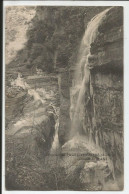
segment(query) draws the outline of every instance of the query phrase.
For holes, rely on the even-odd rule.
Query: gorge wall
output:
[[[7,65],[6,72],[6,150],[6,188],[9,190],[91,190],[123,190],[123,84],[123,7],[114,7],[110,9],[104,7],[68,7],[42,7],[37,7],[33,14],[33,18],[29,24],[29,27],[26,45],[23,49],[18,51],[17,56],[13,56],[13,60]],[[88,22],[94,15],[97,20],[91,20],[91,33],[95,32],[95,37],[91,43],[88,39],[86,44],[82,44],[81,38]],[[84,47],[90,42],[87,49]],[[74,66],[77,62],[78,69]],[[108,10],[102,13],[99,13],[106,9]],[[76,55],[80,55],[78,61]],[[81,62],[81,66],[79,66],[79,59]],[[79,44],[83,46],[79,49]]]
[[[60,99],[60,106],[59,123],[59,132],[58,130],[59,140],[60,144],[62,145],[69,140],[69,133],[71,125],[70,116],[70,94],[69,77],[69,70],[67,69],[63,69],[61,70],[60,68],[59,72],[58,81],[59,85]]]
[[[90,127],[94,135],[93,135],[97,144],[104,148],[112,160],[114,164],[114,171],[116,176],[119,177],[119,175],[123,174],[123,22],[122,18],[123,14],[123,10],[120,6],[119,8],[113,8],[107,13],[106,17],[98,29],[99,33],[95,41],[91,46],[91,54],[88,60],[88,64],[91,73],[90,78],[90,93],[91,101],[88,109],[90,109],[91,115],[88,115],[89,122],[91,127]]]
[[[88,88],[85,94],[85,101],[82,109],[80,113],[82,118],[80,122],[82,124],[79,126],[80,134],[84,136],[86,142],[88,141],[97,147],[103,150],[103,155],[107,155],[110,159],[112,163],[113,167],[112,171],[114,179],[118,181],[121,180],[119,185],[119,189],[123,189],[123,180],[120,179],[123,177],[123,7],[113,7],[106,13],[101,23],[98,27],[98,33],[95,39],[91,44],[90,49],[90,53],[88,57],[88,67],[90,72],[90,76],[88,86],[84,86]],[[77,92],[71,93],[70,97],[72,105],[72,107],[76,107],[77,102],[79,94]],[[75,87],[74,78],[74,74],[75,68],[71,69],[70,73],[70,77],[72,84],[70,90]],[[85,76],[83,70],[82,75]],[[76,109],[72,110],[75,111]]]

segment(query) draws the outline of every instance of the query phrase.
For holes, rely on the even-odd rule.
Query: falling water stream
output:
[[[77,81],[75,82],[81,86],[78,87],[78,85],[75,85],[75,89],[77,87],[79,88],[79,93],[74,113],[72,120],[72,127],[71,131],[75,134],[78,133],[79,127],[78,129],[79,119],[79,114],[83,105],[85,100],[85,95],[87,91],[88,94],[89,78],[90,74],[87,64],[88,66],[88,57],[90,53],[90,45],[95,39],[98,33],[98,27],[99,25],[102,21],[105,16],[105,15],[109,10],[111,8],[109,8],[100,13],[94,17],[93,18],[89,23],[85,32],[84,36],[83,36],[80,48],[80,53],[79,51],[80,56],[78,56],[79,59],[76,65],[76,70],[74,78]],[[83,77],[82,81],[81,82],[79,77]],[[82,75],[83,73],[84,75],[84,76]],[[86,60],[81,60],[84,59]],[[80,81],[80,84],[79,82]]]
[[[91,20],[88,25],[84,35],[81,42],[79,54],[78,59],[76,66],[76,69],[74,77],[75,82],[71,96],[72,96],[73,93],[73,97],[77,92],[78,97],[75,106],[75,102],[72,104],[71,102],[71,106],[70,110],[72,110],[72,113],[70,113],[72,122],[71,127],[71,134],[72,140],[71,138],[69,146],[74,146],[77,141],[79,145],[81,141],[82,143],[83,141],[83,146],[87,148],[92,152],[92,150],[94,150],[93,152],[99,154],[106,155],[105,151],[98,145],[92,141],[92,132],[90,131],[88,135],[90,137],[83,137],[83,134],[81,134],[80,127],[82,120],[82,114],[84,107],[85,102],[90,98],[89,86],[90,72],[88,68],[88,57],[90,54],[90,46],[92,42],[94,42],[95,39],[98,34],[98,28],[101,23],[105,17],[106,13],[112,8],[109,8],[100,13],[91,19]],[[106,156],[108,164],[109,167],[113,175],[113,176],[115,180],[113,163],[112,162],[108,156]],[[96,137],[96,141],[97,143],[97,139]]]

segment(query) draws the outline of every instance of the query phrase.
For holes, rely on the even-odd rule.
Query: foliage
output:
[[[42,6],[36,8],[36,16],[32,19],[30,27],[27,33],[28,41],[26,46],[29,51],[28,54],[28,60],[30,64],[29,68],[34,67],[34,66],[38,67],[44,71],[51,72],[54,70],[54,67],[58,68],[59,67],[68,67],[74,65],[77,57],[77,53],[79,46],[81,40],[85,30],[85,28],[89,20],[95,15],[101,11],[105,9],[105,7],[48,7],[40,7]]]

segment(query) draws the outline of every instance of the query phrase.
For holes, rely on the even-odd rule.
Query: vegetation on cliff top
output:
[[[21,64],[22,64],[33,72],[35,72],[36,67],[42,69],[42,70],[50,73],[54,71],[55,68],[62,68],[71,66],[75,64],[77,57],[77,55],[81,40],[88,22],[89,22],[91,18],[98,13],[107,7],[66,7],[68,6],[62,7],[49,7],[41,6],[36,8],[36,14],[33,18],[29,24],[29,27],[27,33],[27,41],[24,49],[21,50],[18,54],[19,59],[11,62],[13,67],[18,64],[19,60]]]

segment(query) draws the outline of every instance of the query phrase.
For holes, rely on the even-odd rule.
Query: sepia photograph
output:
[[[4,21],[5,43],[5,189],[8,191],[117,191],[123,191],[124,185],[124,138],[123,115],[123,73],[124,69],[123,48],[124,11],[123,6],[70,6],[16,5],[4,6],[5,17]]]

